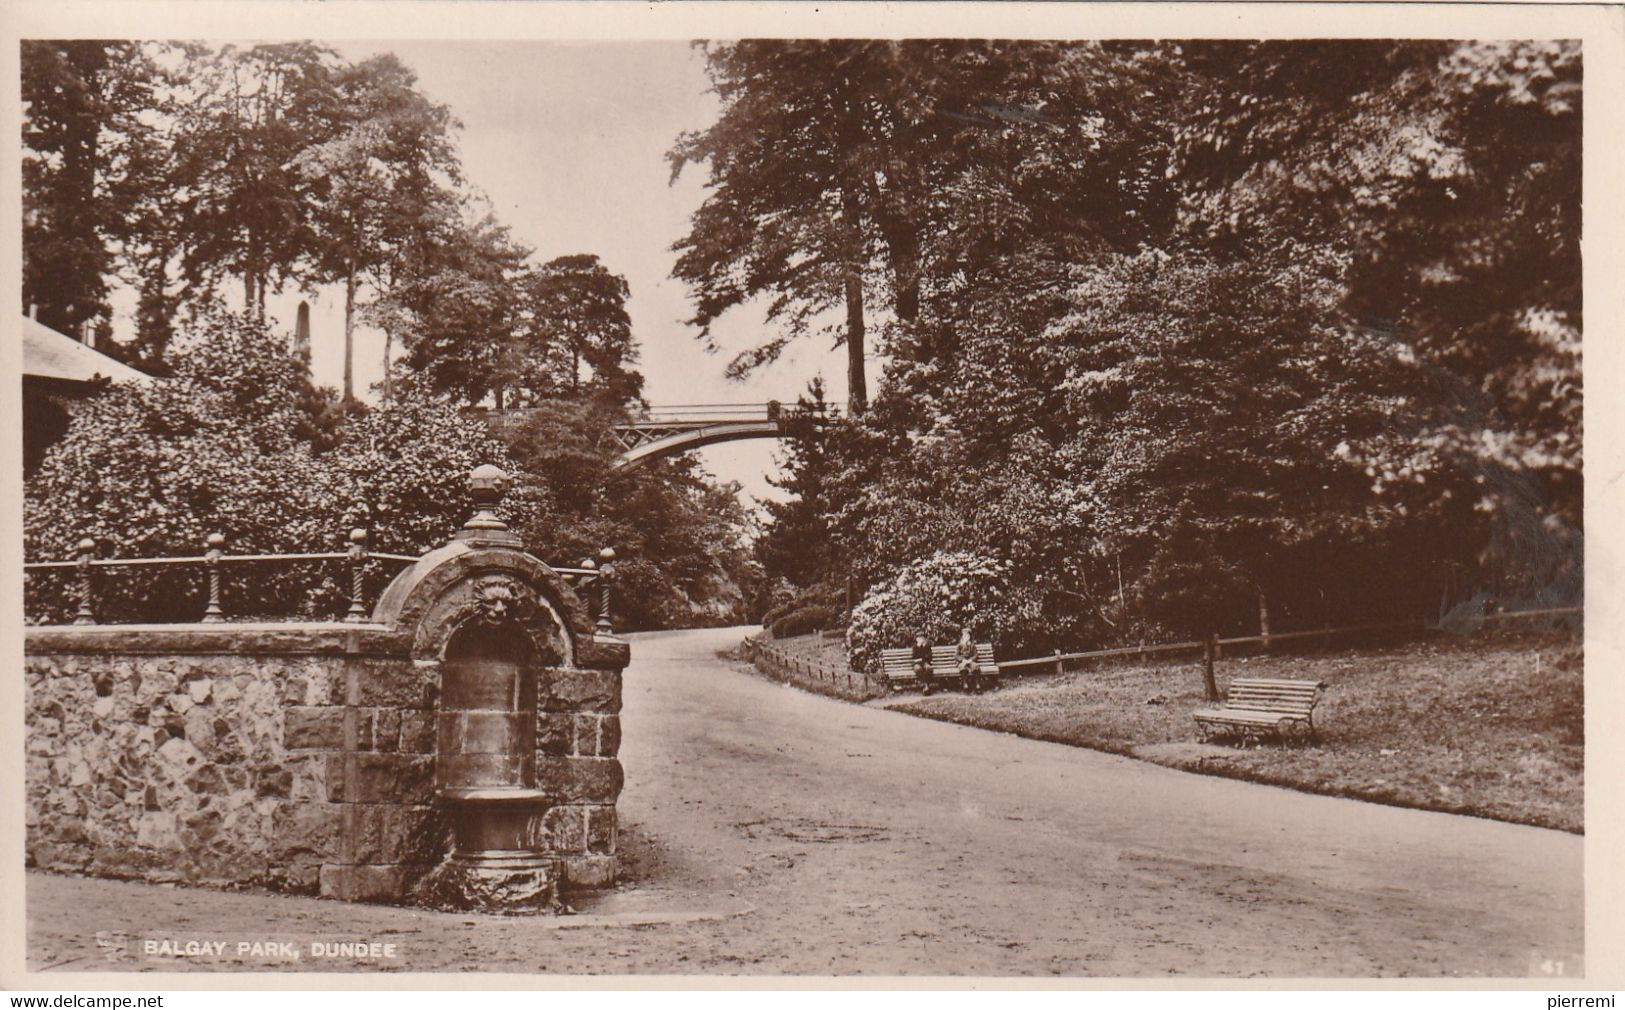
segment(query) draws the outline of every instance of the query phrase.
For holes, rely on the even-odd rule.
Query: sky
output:
[[[703,55],[684,41],[568,42],[538,41],[406,41],[335,43],[348,60],[391,50],[417,72],[423,93],[449,106],[464,125],[458,142],[468,181],[487,196],[497,217],[543,262],[561,254],[593,253],[630,283],[629,308],[650,404],[793,401],[815,375],[823,375],[831,400],[845,400],[845,356],[824,338],[812,337],[791,344],[782,359],[743,382],[728,381],[722,371],[733,353],[755,344],[768,329],[759,306],[740,306],[713,328],[724,350],[708,355],[685,322],[693,313],[684,285],[669,276],[675,257],[670,248],[686,231],[689,217],[704,199],[704,168],[690,166],[674,185],[665,155],[682,131],[705,128],[718,114],[717,100],[708,91]],[[290,326],[300,298],[311,300],[313,372],[319,384],[338,386],[342,375],[342,289],[331,289],[313,297],[290,291],[273,300],[270,311]],[[784,497],[764,479],[775,468],[776,442],[747,440],[700,449],[703,464],[719,479],[739,481],[747,495]],[[382,377],[383,334],[363,330],[357,337],[357,388],[368,387]]]

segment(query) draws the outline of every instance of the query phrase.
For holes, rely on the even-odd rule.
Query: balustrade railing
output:
[[[207,536],[203,554],[161,557],[96,558],[97,543],[87,537],[77,544],[77,556],[72,560],[25,562],[24,574],[73,573],[76,608],[72,623],[80,626],[97,624],[97,581],[92,574],[103,569],[177,569],[187,566],[202,567],[206,577],[206,603],[199,619],[200,623],[217,623],[229,620],[222,597],[223,571],[225,567],[265,563],[347,562],[349,574],[348,607],[342,620],[349,623],[366,622],[370,614],[365,587],[367,567],[374,562],[413,564],[420,556],[369,550],[368,544],[369,530],[358,527],[349,532],[350,547],[343,551],[291,553],[286,552],[227,554],[225,536],[217,532]],[[599,632],[613,633],[609,591],[610,562],[615,557],[612,549],[600,551],[603,566],[588,558],[575,566],[553,567],[576,590],[590,589],[588,602]]]

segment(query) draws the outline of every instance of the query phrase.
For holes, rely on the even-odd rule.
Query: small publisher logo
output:
[[[1554,977],[1582,977],[1584,973],[1584,955],[1570,953],[1566,954],[1551,954],[1540,952],[1531,955],[1529,974],[1533,976]]]

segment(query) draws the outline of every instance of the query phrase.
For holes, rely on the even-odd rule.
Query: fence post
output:
[[[220,576],[219,569],[225,537],[216,531],[207,537],[206,563],[208,567],[209,599],[207,607],[202,618],[203,623],[217,623],[225,620],[220,603]]]
[[[346,622],[357,623],[366,621],[367,615],[362,603],[364,565],[367,559],[367,550],[368,530],[358,527],[351,530],[349,536],[351,543],[349,550],[349,559],[351,566],[351,596],[350,605],[345,618]]]
[[[77,561],[79,590],[79,606],[73,623],[83,625],[96,623],[92,603],[91,563],[95,549],[95,542],[89,538],[84,538],[78,544],[78,557]]]

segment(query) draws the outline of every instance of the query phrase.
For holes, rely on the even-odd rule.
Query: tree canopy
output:
[[[1485,598],[1574,602],[1580,562],[1580,52],[1574,43],[1352,42],[1030,43],[1026,42],[824,42],[709,49],[727,111],[706,149],[717,185],[695,222],[677,273],[696,284],[701,325],[777,275],[736,269],[766,241],[749,223],[781,236],[776,262],[810,262],[820,246],[774,230],[797,214],[832,216],[830,202],[784,201],[741,166],[815,171],[822,186],[839,177],[796,146],[831,110],[785,100],[799,89],[830,92],[823,74],[849,72],[864,83],[869,186],[866,283],[882,321],[884,372],[867,414],[820,434],[816,453],[791,453],[792,481],[815,487],[832,546],[829,566],[884,594],[900,575],[953,556],[993,566],[1024,603],[1001,612],[1000,640],[1023,649],[1156,635],[1420,616]],[[770,576],[796,576],[788,524],[758,549]],[[913,240],[885,236],[885,208],[905,208]],[[755,129],[728,114],[760,105]],[[891,172],[874,159],[881,148],[900,161]]]

